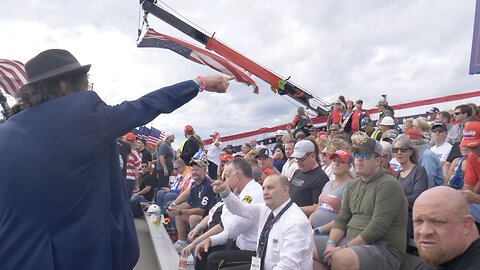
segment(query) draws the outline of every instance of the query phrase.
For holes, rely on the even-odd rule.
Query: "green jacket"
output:
[[[388,250],[397,258],[402,262],[406,249],[407,201],[402,188],[396,179],[392,176],[383,168],[369,181],[365,183],[361,178],[357,178],[348,185],[346,190],[343,195],[341,209],[335,220],[334,227],[346,232],[346,236],[353,238],[359,235],[369,244],[379,241],[385,241],[388,246]]]

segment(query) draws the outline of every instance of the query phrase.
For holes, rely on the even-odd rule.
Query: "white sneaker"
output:
[[[187,246],[187,243],[186,242],[183,244],[178,241],[180,240],[178,240],[174,243],[174,247],[178,253],[181,253],[183,249]]]
[[[195,263],[194,258],[192,254],[189,254],[187,258],[186,264],[189,265],[193,265]]]

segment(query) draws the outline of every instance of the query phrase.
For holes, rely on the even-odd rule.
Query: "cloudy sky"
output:
[[[216,37],[258,63],[279,74],[292,77],[292,81],[319,97],[332,101],[341,93],[351,100],[362,98],[367,108],[372,107],[379,99],[381,94],[387,94],[391,104],[478,90],[480,85],[480,76],[468,75],[475,4],[475,0],[457,1],[446,0],[428,1],[373,0],[353,1],[304,0],[300,1],[216,0],[203,1],[193,0],[164,0],[166,4],[210,33],[216,32]],[[64,48],[72,52],[82,64],[92,64],[91,77],[95,90],[109,105],[135,99],[152,90],[203,74],[215,74],[212,70],[189,61],[168,50],[144,48],[136,48],[139,7],[138,1],[26,0],[20,4],[10,1],[1,1],[0,32],[2,36],[0,44],[0,58],[13,59],[25,62],[43,50],[51,48]],[[271,92],[268,85],[255,78],[260,87],[260,95],[254,95],[250,87],[234,82],[226,95],[202,93],[194,100],[172,114],[160,116],[151,123],[160,130],[172,130],[180,138],[184,124],[192,124],[204,139],[214,130],[227,135],[290,122],[297,108],[290,101]],[[194,41],[150,14],[149,23],[155,30],[194,42]]]

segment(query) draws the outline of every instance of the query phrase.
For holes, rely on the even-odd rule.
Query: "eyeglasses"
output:
[[[354,158],[356,159],[360,158],[360,156],[365,160],[369,160],[371,158],[372,154],[363,152],[362,153],[358,152],[354,152],[353,155]]]
[[[174,167],[173,170],[178,170],[180,168],[178,167]]]
[[[443,133],[446,131],[442,129],[435,129],[430,132],[435,133]]]
[[[409,148],[393,148],[392,151],[394,153],[396,153],[400,152],[401,153],[405,153],[409,150],[411,149]]]
[[[301,162],[305,161],[307,157],[308,157],[310,153],[306,153],[302,158],[297,158],[297,160],[296,158],[297,162]]]
[[[141,168],[147,168],[149,166],[147,165],[141,165]]]
[[[455,115],[459,115],[463,113],[461,111],[459,112],[454,112]]]

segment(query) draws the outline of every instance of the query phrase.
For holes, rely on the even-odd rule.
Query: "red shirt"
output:
[[[339,109],[334,108],[332,112],[332,118],[331,116],[332,121],[331,124],[335,124],[342,125],[340,124],[341,122],[341,110]]]
[[[351,131],[353,133],[359,131],[359,118],[361,111],[357,110],[354,110],[353,114],[352,114]]]
[[[477,156],[472,152],[471,151],[467,158],[467,160],[464,179],[464,184],[469,185],[475,187],[475,186],[480,179],[480,162]]]

